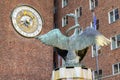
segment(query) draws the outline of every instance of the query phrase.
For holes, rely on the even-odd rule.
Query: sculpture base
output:
[[[52,71],[52,80],[92,80],[92,74],[91,69],[84,68],[78,67],[63,67]]]

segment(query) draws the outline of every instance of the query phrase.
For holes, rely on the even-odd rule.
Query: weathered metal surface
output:
[[[75,28],[75,29],[74,33],[70,36],[63,35],[59,29],[54,29],[50,31],[46,34],[35,37],[45,44],[55,47],[59,48],[63,50],[68,50],[68,51],[65,61],[66,62],[65,66],[79,66],[79,60],[85,56],[86,52],[81,54],[79,57],[76,53],[77,52],[78,52],[87,49],[87,47],[91,46],[91,45],[95,44],[99,46],[101,46],[108,45],[110,42],[110,40],[105,37],[99,32],[93,28],[92,27],[88,27],[83,31],[81,30],[79,23],[78,25],[78,20],[76,16],[74,15],[76,14],[72,14],[73,13],[69,14],[66,14],[69,16],[75,18],[75,25],[68,29],[67,32],[67,33],[71,30]]]

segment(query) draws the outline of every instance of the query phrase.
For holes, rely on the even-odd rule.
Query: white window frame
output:
[[[118,74],[120,74],[120,62],[112,65],[112,69],[113,75]],[[118,73],[115,73],[114,66],[115,65],[119,66],[118,67]]]
[[[111,50],[113,50],[120,47],[119,45],[118,47],[118,37],[117,36],[119,35],[120,37],[120,34],[117,35],[116,35],[110,38],[111,42]],[[115,45],[114,43],[115,47],[114,49],[113,47],[113,42],[112,38],[115,37]]]
[[[93,21],[90,22],[90,27],[93,27],[94,25]]]
[[[75,9],[75,14],[78,18],[79,17],[82,15],[82,7],[77,7],[79,8]]]
[[[62,0],[62,8],[63,8],[68,5],[68,0]]]
[[[94,50],[94,44],[92,47],[92,57],[94,57],[98,55],[98,53],[97,55],[98,51]]]
[[[68,23],[67,24],[68,20],[68,16],[64,16],[62,19],[62,27],[65,27]]]
[[[93,80],[97,80],[99,79],[95,79],[95,74],[96,70],[94,71],[92,71],[92,76]],[[102,72],[101,76],[103,74],[103,70]],[[98,71],[100,72],[100,70]],[[100,74],[101,73],[99,73],[99,74]]]
[[[92,2],[93,1],[89,0],[89,4],[90,10],[94,9],[92,7]]]
[[[115,14],[116,16],[115,11],[117,9],[118,9],[118,16],[119,14],[119,9],[118,8],[114,9],[112,11],[108,12],[108,18],[109,24],[110,24],[114,22],[120,18],[116,19],[115,18]],[[111,22],[111,18],[110,13],[113,12],[113,20]]]
[[[89,4],[90,10],[92,10],[96,7],[96,3],[95,2],[97,1],[93,0],[93,3],[92,0],[89,0]]]
[[[115,48],[113,48],[113,47],[112,43],[113,45],[112,38],[115,37],[115,41],[116,39],[117,41],[116,36],[114,36],[110,38],[111,42],[111,50],[113,50],[117,48],[117,42],[116,40],[114,46],[115,44]]]
[[[100,54],[99,51],[101,52],[100,49],[101,51],[101,47],[98,47],[96,44],[95,48],[96,46],[96,50],[95,51],[93,47],[94,45],[93,44],[92,49],[92,57],[95,57],[99,55]]]
[[[100,29],[99,28],[99,21],[98,23],[99,19],[96,19],[96,30]],[[90,27],[94,27],[94,22],[92,20],[90,23]]]

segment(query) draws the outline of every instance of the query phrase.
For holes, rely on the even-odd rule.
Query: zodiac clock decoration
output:
[[[35,9],[31,7],[26,5],[21,5],[23,6],[19,6],[14,9],[11,15],[12,22],[14,27],[17,32],[23,36],[28,37],[34,37],[40,33],[42,28],[42,19],[39,13]]]

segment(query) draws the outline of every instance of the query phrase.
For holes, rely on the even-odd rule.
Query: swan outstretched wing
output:
[[[46,34],[35,37],[38,39],[43,43],[51,46],[61,48],[59,49],[64,49],[64,50],[68,49],[68,44],[69,40],[68,37],[67,37],[61,33],[59,29],[54,29],[50,31]]]
[[[101,46],[108,45],[110,42],[110,40],[108,39],[99,32],[93,28],[89,27],[85,29],[78,37],[77,39],[76,37],[76,42],[78,43],[74,45],[77,45],[74,47],[78,50],[81,50],[94,44],[99,45],[97,46]]]
[[[83,32],[78,35],[74,35],[70,37],[68,37],[62,34],[59,29],[54,29],[50,31],[46,34],[35,37],[38,39],[43,43],[54,47],[57,47],[64,50],[69,50],[67,49],[72,50],[77,50],[75,51],[80,50],[85,49],[85,48],[95,44],[99,46],[101,46],[108,45],[110,42],[110,40],[108,39],[99,32],[93,28],[89,27],[87,28],[83,31]]]

